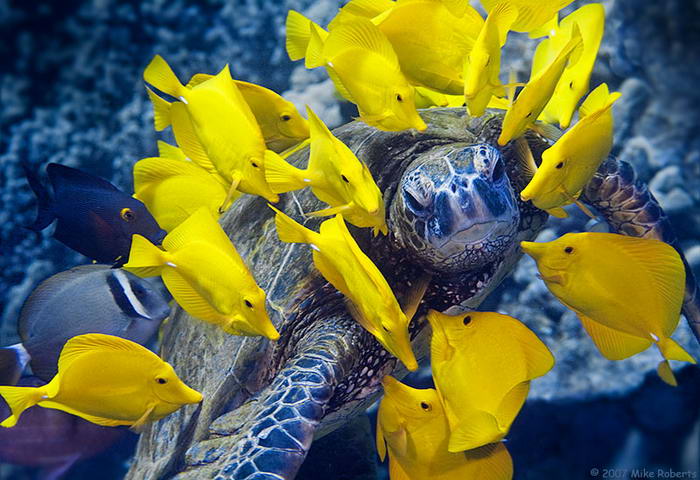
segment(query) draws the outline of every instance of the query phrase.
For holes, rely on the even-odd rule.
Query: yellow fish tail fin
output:
[[[451,430],[448,447],[448,450],[453,453],[474,449],[501,440],[505,434],[499,426],[496,417],[487,412],[479,410],[474,412],[469,415],[464,417],[456,427]]]
[[[373,18],[395,7],[396,3],[391,0],[350,0],[341,10],[344,12],[357,16],[369,18]],[[454,2],[460,2],[463,0],[448,0]]]
[[[662,380],[669,385],[675,387],[678,385],[677,381],[668,361],[664,360],[658,364],[657,369],[657,373]]]
[[[161,131],[168,127],[171,123],[171,118],[170,111],[171,103],[163,99],[154,92],[151,88],[146,87],[149,98],[153,104],[154,112],[154,123],[156,131]]]
[[[311,37],[311,20],[295,10],[289,10],[286,20],[286,50],[291,60],[294,61],[299,60],[305,57],[307,48]]]
[[[604,357],[610,360],[621,360],[632,356],[648,348],[652,343],[651,339],[647,339],[621,332],[600,324],[579,313],[578,316],[585,329],[591,337],[597,348]]]
[[[267,150],[265,153],[265,178],[273,193],[283,193],[304,188],[306,184],[304,181],[304,171],[297,168],[288,163],[279,155]]]
[[[21,415],[24,411],[40,402],[43,398],[45,393],[43,387],[36,388],[32,387],[20,387],[2,386],[0,389],[0,396],[2,396],[10,408],[11,412],[10,416],[0,423],[0,426],[8,428],[16,425]]]
[[[186,87],[191,89],[200,84],[214,77],[210,74],[198,73],[191,77],[191,78]]]
[[[157,144],[159,155],[159,157],[177,160],[186,160],[187,158],[183,151],[179,148],[175,146],[161,140],[157,140]]]
[[[309,69],[316,68],[324,65],[327,63],[323,53],[325,41],[328,36],[328,32],[327,32],[315,23],[311,22],[310,29],[310,38],[306,50],[305,67]]]
[[[276,213],[275,222],[278,234],[281,241],[289,243],[311,243],[317,234],[298,223],[278,209],[271,205],[269,205]]]
[[[165,253],[141,235],[135,234],[132,237],[132,242],[129,256],[129,260],[124,266],[125,269],[134,274],[141,277],[148,277],[160,275],[162,269],[167,261]]]
[[[144,71],[144,80],[152,85],[159,90],[167,94],[177,98],[181,97],[184,87],[179,81],[177,77],[164,59],[160,55],[156,55],[151,61]]]
[[[668,337],[661,339],[658,343],[658,347],[662,354],[666,360],[673,360],[687,362],[694,364],[696,363],[695,359],[681,346],[676,341]]]

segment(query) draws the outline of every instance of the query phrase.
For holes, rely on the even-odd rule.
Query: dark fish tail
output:
[[[29,184],[36,196],[38,201],[37,213],[37,217],[33,224],[26,227],[31,230],[38,232],[44,229],[53,222],[56,217],[51,209],[51,197],[49,191],[41,182],[36,171],[27,163],[23,163],[22,166]]]
[[[6,385],[13,386],[17,384],[26,365],[29,359],[29,357],[26,351],[21,344],[0,348],[0,385]]]

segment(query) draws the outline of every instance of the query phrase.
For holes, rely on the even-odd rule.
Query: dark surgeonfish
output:
[[[0,349],[0,385],[14,385],[28,361],[34,375],[47,382],[57,373],[57,362],[64,344],[72,337],[88,333],[99,333],[118,336],[143,345],[151,339],[170,312],[168,300],[158,288],[147,281],[121,269],[113,269],[103,265],[84,265],[59,273],[42,282],[27,299],[21,310],[18,328],[23,343]]]
[[[76,462],[89,458],[106,450],[126,434],[126,429],[100,426],[59,410],[43,408],[36,406],[26,410],[15,427],[8,429],[0,429],[0,462],[43,469],[40,479],[55,480],[62,478]],[[46,383],[34,377],[25,377],[20,380],[19,386],[37,387]],[[0,399],[0,417],[8,416],[10,411],[4,400]]]
[[[57,220],[54,236],[59,241],[96,262],[121,266],[127,261],[133,234],[140,234],[159,246],[166,233],[161,228],[142,202],[123,192],[107,181],[76,169],[51,162],[46,169],[53,194],[41,183],[36,172],[27,165],[23,165],[29,184],[38,199],[38,211],[36,221],[27,228],[39,232]]]

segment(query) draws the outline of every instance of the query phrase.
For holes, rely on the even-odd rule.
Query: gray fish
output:
[[[76,462],[89,458],[109,448],[127,432],[126,428],[117,428],[100,426],[59,410],[43,408],[36,406],[26,410],[15,427],[7,429],[0,428],[0,462],[39,468],[43,470],[42,478],[55,480],[63,477]],[[20,380],[19,385],[31,387],[41,386],[45,383],[34,377],[27,377]],[[0,397],[0,418],[9,415],[9,408]]]
[[[88,333],[100,333],[119,336],[144,345],[151,339],[170,312],[167,298],[153,284],[121,269],[112,269],[104,265],[84,265],[59,273],[42,282],[31,294],[22,308],[18,326],[22,343],[0,350],[0,384],[11,385],[16,382],[28,360],[34,375],[47,382],[56,374],[59,355],[66,341],[75,336]]]

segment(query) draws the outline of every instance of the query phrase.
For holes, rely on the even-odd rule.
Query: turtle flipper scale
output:
[[[327,406],[337,385],[350,367],[349,342],[350,336],[323,330],[313,331],[305,343],[308,347],[300,349],[276,375],[271,384],[239,408],[220,417],[211,424],[209,438],[191,447],[186,454],[186,468],[175,478],[179,480],[206,478],[247,480],[289,480],[295,477],[310,448],[315,432],[327,410]]]
[[[694,276],[678,244],[676,235],[667,216],[646,185],[637,180],[633,167],[629,163],[609,157],[600,167],[592,179],[583,190],[581,200],[592,206],[603,216],[615,232],[631,236],[658,239],[670,244],[678,250],[686,268],[686,287],[683,312],[696,338],[700,343],[700,293]]]

